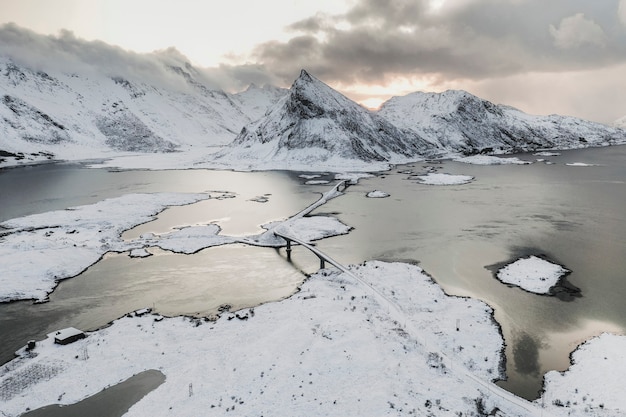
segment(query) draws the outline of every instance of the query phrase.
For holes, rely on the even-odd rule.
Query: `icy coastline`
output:
[[[626,337],[606,333],[585,343],[571,354],[572,364],[568,370],[564,372],[551,371],[544,376],[544,392],[542,398],[536,401],[543,403],[565,415],[576,417],[591,416],[623,416],[626,409],[626,398],[623,393],[621,376],[626,374]]]
[[[542,404],[534,404],[499,389],[490,382],[504,377],[501,366],[503,341],[490,308],[480,301],[448,296],[419,267],[400,263],[369,262],[345,272],[322,270],[304,283],[298,293],[286,300],[222,315],[216,322],[180,317],[149,316],[117,319],[111,326],[89,334],[89,338],[61,348],[49,339],[39,342],[34,351],[0,367],[0,398],[5,404],[7,417],[48,404],[77,402],[146,369],[160,369],[167,377],[167,382],[131,408],[127,416],[166,415],[174,410],[177,415],[191,415],[202,409],[209,415],[265,413],[275,415],[319,414],[346,415],[396,414],[446,416],[453,413],[474,414],[502,412],[506,415],[572,415],[611,416],[626,408],[619,394],[618,372],[604,377],[610,387],[589,387],[584,380],[594,372],[590,355],[575,355],[576,367],[562,379],[548,375]],[[277,230],[309,241],[344,233],[351,229],[332,217],[308,216],[311,211],[340,194],[336,185],[315,203],[288,219],[264,225],[265,234],[235,238],[221,235],[219,225],[211,224],[182,227],[160,235],[148,234],[127,242],[121,239],[122,231],[150,220],[167,206],[187,204],[209,198],[222,198],[224,194],[133,194],[88,205],[3,222],[3,258],[15,275],[33,269],[29,279],[3,281],[1,296],[8,300],[31,292],[42,298],[53,289],[59,276],[71,277],[108,251],[127,252],[132,256],[146,256],[151,246],[181,253],[194,253],[208,246],[238,242],[263,246],[281,246],[285,243],[272,232]],[[618,342],[606,337],[592,344],[594,352],[614,352],[613,343],[623,343],[625,338],[616,336]],[[520,283],[526,279],[527,266],[509,271]],[[585,398],[563,394],[584,387]],[[194,396],[187,395],[189,385],[194,386]],[[30,378],[42,369],[44,377]]]
[[[74,277],[99,260],[108,252],[129,252],[130,257],[144,257],[149,255],[146,249],[152,247],[179,253],[192,254],[209,247],[239,242],[259,246],[281,247],[285,242],[273,235],[273,230],[278,227],[290,230],[290,233],[310,241],[349,232],[349,228],[334,218],[323,216],[305,217],[314,208],[339,194],[334,187],[310,207],[290,218],[264,227],[268,230],[259,236],[233,237],[220,235],[220,227],[214,224],[181,227],[160,235],[146,234],[134,240],[122,240],[122,232],[155,219],[156,215],[170,206],[185,205],[212,198],[235,197],[227,192],[196,194],[172,193],[130,194],[101,201],[97,203],[13,219],[0,223],[2,242],[0,246],[0,256],[3,260],[3,272],[0,276],[0,302],[29,299],[44,301],[60,280]]]
[[[368,288],[356,281],[348,274],[323,270],[304,283],[300,292],[286,300],[234,313],[224,313],[215,323],[180,317],[169,319],[151,315],[117,320],[109,327],[89,334],[86,339],[67,346],[54,345],[49,338],[37,344],[34,357],[26,355],[1,369],[0,390],[6,416],[17,416],[28,407],[32,409],[51,403],[73,403],[146,369],[158,369],[166,375],[166,382],[131,408],[127,416],[164,415],[171,411],[178,415],[192,415],[201,409],[207,415],[223,415],[227,408],[234,415],[266,414],[277,415],[329,414],[336,415],[382,415],[386,413],[448,415],[450,411],[469,413],[481,407],[507,410],[520,415],[515,406],[490,393],[482,385],[464,377],[460,369],[467,368],[486,382],[501,377],[500,368],[502,340],[492,321],[490,308],[480,301],[447,296],[417,266],[372,262],[352,269],[353,273],[368,283],[401,311],[406,322],[398,322],[384,303]],[[28,371],[35,368],[54,370],[48,378],[28,380]],[[20,392],[6,388],[21,377],[23,388]],[[455,318],[463,316],[463,325],[455,331]],[[188,396],[187,386],[193,384],[193,396]],[[411,329],[418,329],[421,334],[413,334]],[[448,395],[452,386],[456,395]]]

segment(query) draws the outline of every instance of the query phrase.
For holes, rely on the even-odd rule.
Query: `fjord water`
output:
[[[451,162],[430,166],[441,167],[442,172],[475,176],[475,182],[458,186],[431,186],[418,184],[406,171],[422,172],[424,164],[396,168],[387,175],[366,180],[351,188],[347,196],[332,201],[321,209],[336,213],[338,218],[355,228],[350,234],[320,242],[319,246],[344,263],[359,262],[365,259],[395,260],[417,262],[450,294],[477,298],[485,301],[495,309],[495,318],[500,323],[506,344],[506,370],[509,380],[501,383],[503,387],[527,398],[537,398],[544,372],[552,369],[563,370],[569,366],[569,353],[585,340],[604,331],[623,333],[626,329],[626,203],[626,146],[563,152],[561,156],[547,158],[554,164],[537,163],[530,165],[480,166]],[[533,294],[503,284],[494,278],[492,265],[510,262],[527,255],[541,255],[572,270],[566,280],[580,290],[580,296],[564,300],[554,297]],[[375,188],[391,194],[389,198],[364,201],[363,195]],[[567,166],[577,161],[598,166]],[[519,154],[520,159],[535,160],[537,156]],[[452,330],[457,323],[454,319],[448,324]]]
[[[315,214],[330,214],[355,228],[349,234],[320,241],[317,245],[343,264],[358,263],[371,259],[417,262],[450,294],[480,298],[492,306],[505,338],[508,380],[501,385],[526,398],[536,398],[544,371],[568,367],[568,355],[578,344],[602,331],[624,332],[626,325],[626,272],[626,149],[622,147],[569,151],[548,159],[554,164],[479,166],[446,161],[441,164],[418,163],[363,180],[348,189],[345,195],[319,208]],[[237,245],[208,249],[194,255],[178,255],[155,251],[155,257],[133,260],[124,255],[109,255],[78,277],[62,282],[45,305],[23,302],[0,305],[1,360],[6,361],[16,348],[57,328],[73,326],[92,330],[135,308],[153,307],[164,314],[212,314],[222,303],[243,308],[292,294],[307,272],[316,271],[317,258],[295,247],[292,264],[286,261],[283,252]],[[237,235],[258,233],[260,224],[298,212],[330,187],[322,185],[308,187],[296,174],[280,172],[242,173],[211,171],[139,171],[111,172],[64,165],[48,165],[0,171],[0,214],[3,219],[98,201],[107,197],[136,192],[229,190],[238,194],[234,199],[212,200],[164,211],[157,222],[145,224],[124,235],[130,237],[149,231],[160,232],[176,226],[216,221],[226,234]],[[531,254],[542,255],[573,271],[566,279],[581,292],[569,300],[532,294],[497,282],[490,267]],[[407,172],[422,173],[427,165],[443,172],[475,176],[473,183],[456,186],[430,186],[420,184]],[[375,188],[391,194],[389,198],[371,199],[364,196]],[[260,203],[253,198],[267,194],[268,203]],[[597,166],[566,166],[577,161]],[[536,160],[536,156],[520,154],[521,159]]]
[[[96,329],[125,314],[140,308],[151,307],[164,315],[214,315],[222,304],[229,304],[233,309],[257,305],[266,301],[281,299],[293,293],[305,276],[295,263],[288,263],[275,249],[230,245],[207,249],[192,256],[153,250],[154,256],[142,259],[131,259],[125,254],[109,254],[78,276],[61,282],[46,302],[38,305],[28,301],[0,304],[0,362],[4,363],[13,357],[13,353],[31,339],[43,339],[47,333],[70,326],[86,330]],[[236,194],[234,198],[206,200],[193,205],[174,207],[162,213],[159,220],[138,227],[126,233],[125,239],[144,232],[165,232],[176,226],[217,222],[226,235],[245,235],[259,233],[263,223],[288,217],[317,200],[319,196],[310,188],[302,187],[295,174],[278,172],[242,173],[198,170],[194,171],[136,171],[112,172],[64,164],[48,164],[0,171],[0,187],[3,197],[0,201],[0,212],[3,220],[10,218],[90,203],[129,193],[156,192],[206,192],[226,190]],[[268,201],[262,204],[257,198],[264,195]]]

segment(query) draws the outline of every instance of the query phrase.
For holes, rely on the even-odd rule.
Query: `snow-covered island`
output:
[[[576,167],[587,167],[598,166],[595,164],[593,164],[581,162],[576,162],[572,163],[568,163],[564,164],[567,166]]]
[[[158,369],[166,375],[166,382],[131,408],[127,416],[165,415],[169,409],[177,415],[192,415],[201,409],[205,415],[223,415],[227,409],[235,415],[265,414],[278,415],[383,415],[389,412],[413,415],[446,415],[450,412],[475,413],[479,410],[505,410],[513,415],[524,415],[524,407],[536,409],[531,403],[519,405],[488,382],[502,377],[502,341],[488,306],[476,300],[446,296],[440,288],[415,265],[370,262],[345,273],[324,269],[306,281],[299,292],[287,300],[223,315],[215,323],[181,317],[155,321],[155,316],[121,318],[110,327],[89,334],[86,339],[67,346],[55,345],[50,338],[37,344],[34,358],[27,354],[1,370],[0,391],[5,416],[17,416],[26,410],[52,403],[73,403],[146,369]],[[49,369],[49,378],[29,379],[29,369]],[[463,323],[457,331],[455,319],[463,316]],[[195,395],[188,397],[187,388],[192,383]],[[8,388],[10,382],[22,389]],[[448,395],[452,386],[456,395]]]
[[[482,165],[522,165],[531,164],[531,161],[520,160],[519,158],[515,157],[509,157],[505,158],[496,156],[488,155],[473,155],[471,156],[461,157],[453,159],[457,162],[460,162],[469,164]]]
[[[526,258],[522,258],[505,266],[497,272],[496,277],[502,282],[520,287],[529,292],[540,294],[549,294],[551,288],[555,287],[561,278],[571,272],[563,267],[536,256],[531,256]]]
[[[366,195],[367,198],[386,198],[390,196],[390,194],[380,190],[375,190],[368,192]]]
[[[467,184],[474,180],[474,177],[466,175],[457,175],[442,173],[430,172],[424,175],[420,175],[415,177],[419,183],[430,185],[460,185]]]

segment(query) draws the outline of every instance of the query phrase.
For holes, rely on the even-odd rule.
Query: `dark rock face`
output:
[[[66,127],[52,118],[52,117],[33,106],[18,98],[8,95],[4,95],[0,101],[12,112],[14,119],[4,118],[3,122],[20,132],[21,139],[31,142],[57,144],[63,142],[68,141],[69,137],[66,131]]]
[[[132,113],[124,112],[109,116],[103,116],[97,119],[95,123],[99,130],[106,138],[106,144],[112,149],[130,152],[145,152],[149,150],[153,152],[170,152],[175,150],[177,146],[156,135]]]

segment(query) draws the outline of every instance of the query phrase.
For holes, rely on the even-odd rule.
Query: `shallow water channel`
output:
[[[450,162],[439,164],[415,163],[359,182],[314,213],[333,215],[354,229],[350,234],[320,241],[317,246],[345,265],[373,259],[417,262],[450,294],[480,298],[492,306],[505,338],[508,380],[500,385],[527,398],[536,398],[543,373],[551,369],[565,370],[569,363],[568,354],[581,342],[603,331],[623,333],[626,328],[626,211],[626,146],[570,151],[548,158],[553,164],[481,166]],[[63,281],[51,295],[48,303],[19,302],[0,305],[0,359],[4,362],[30,338],[43,338],[46,333],[69,325],[86,330],[97,328],[132,310],[150,306],[163,314],[211,315],[224,303],[237,308],[282,298],[294,292],[306,274],[318,268],[317,258],[295,247],[292,262],[286,260],[283,251],[234,245],[206,249],[194,255],[180,255],[157,251],[146,259],[132,259],[124,254],[110,254],[76,278]],[[171,191],[188,192],[223,190],[237,193],[236,199],[216,200],[165,210],[156,222],[148,223],[124,234],[128,238],[147,232],[161,232],[180,225],[217,222],[227,236],[259,233],[261,223],[288,217],[315,201],[329,185],[308,185],[295,173],[278,172],[244,173],[197,170],[191,171],[136,171],[112,172],[64,164],[47,165],[0,170],[0,220],[84,204],[127,193]],[[536,295],[501,284],[488,267],[531,254],[543,255],[573,271],[567,280],[580,290],[580,297],[565,299]],[[430,186],[417,183],[409,172],[421,173],[429,165],[443,172],[475,176],[473,183],[456,186]],[[380,199],[365,198],[366,193],[375,189],[385,191],[392,196]],[[566,166],[577,161],[598,166]],[[533,155],[520,155],[522,159],[535,160]],[[259,202],[258,196],[267,197],[266,203]]]

